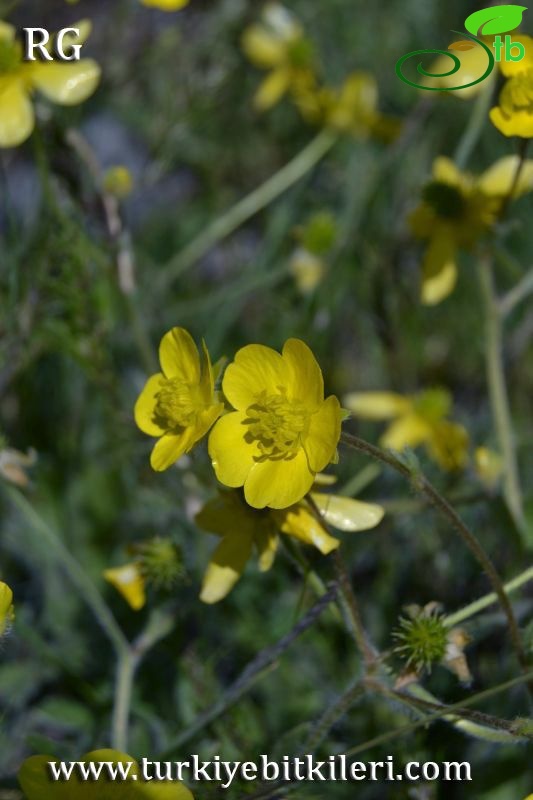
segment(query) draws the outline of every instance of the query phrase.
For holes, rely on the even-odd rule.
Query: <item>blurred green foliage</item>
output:
[[[257,17],[260,4],[240,0],[194,1],[184,13],[168,16],[142,9],[136,2],[82,1],[74,7],[51,1],[21,3],[9,18],[15,23],[59,27],[87,14],[96,26],[88,47],[103,66],[103,86],[83,108],[51,113],[43,103],[37,132],[25,148],[1,154],[0,349],[0,426],[11,447],[39,452],[26,495],[98,586],[129,639],[138,634],[154,606],[171,602],[177,623],[141,666],[134,687],[129,751],[156,758],[209,705],[217,701],[254,655],[286,633],[312,598],[291,558],[279,558],[272,572],[260,575],[252,564],[230,597],[212,608],[198,603],[199,582],[215,540],[195,528],[191,515],[215,488],[203,447],[165,474],[153,474],[148,463],[150,443],[133,425],[132,408],[162,333],[176,324],[205,339],[215,359],[255,340],[279,348],[288,336],[302,337],[316,353],[331,393],[383,388],[410,393],[433,386],[448,387],[455,400],[455,417],[467,427],[474,444],[495,446],[483,361],[483,322],[473,258],[462,256],[458,291],[439,307],[424,310],[418,303],[420,248],[412,242],[405,222],[436,155],[452,155],[471,114],[471,103],[438,95],[404,150],[395,157],[384,144],[343,139],[313,172],[176,279],[168,276],[167,264],[204,226],[289,161],[315,135],[288,102],[259,117],[250,102],[260,76],[242,56],[238,42],[245,26]],[[0,772],[7,791],[24,756],[37,751],[68,759],[108,742],[115,662],[105,637],[40,535],[1,492],[1,576],[15,590],[16,624],[0,653]],[[343,547],[368,631],[381,648],[387,649],[404,604],[440,601],[448,614],[490,590],[487,581],[444,523],[410,497],[396,476],[380,469],[369,473],[367,460],[344,451],[337,472],[341,488],[361,476],[363,499],[382,501],[389,511],[379,530],[345,537]],[[360,671],[359,657],[335,617],[327,612],[240,701],[178,751],[248,760],[263,752],[277,757],[297,750],[309,726]],[[337,85],[354,67],[373,71],[380,85],[380,108],[405,119],[423,99],[394,76],[396,58],[415,47],[442,46],[443,38],[477,7],[471,3],[401,0],[373,4],[344,0],[290,3],[315,42],[326,78]],[[532,788],[525,747],[495,746],[467,738],[442,721],[369,751],[361,758],[472,762],[473,785],[444,784],[411,791],[399,785],[357,785],[360,800],[391,798],[519,800]],[[528,556],[499,495],[487,495],[470,469],[460,475],[443,475],[421,455],[424,469],[461,510],[506,579],[522,571]],[[147,609],[135,614],[102,578],[102,569],[127,561],[129,547],[154,536],[170,537],[182,550],[188,577],[170,592],[151,592]],[[443,700],[455,702],[517,674],[500,613],[494,608],[466,625],[473,641],[467,655],[474,681],[469,689],[438,667],[426,685]],[[120,289],[116,253],[125,243],[110,236],[93,175],[68,140],[69,128],[80,128],[104,168],[124,163],[136,184],[121,210],[134,255],[136,291],[128,296]],[[533,338],[531,306],[523,305],[508,320],[505,358],[522,475],[533,475],[531,400],[533,393]],[[314,214],[333,215],[337,232],[325,279],[312,295],[302,298],[287,269],[300,230]],[[321,748],[326,755],[344,751],[410,720],[403,707],[388,701],[367,697],[338,722]],[[513,258],[497,268],[501,291],[515,284],[533,251],[532,196],[514,206],[505,242]],[[514,147],[487,123],[468,167],[478,172]],[[523,687],[493,698],[482,710],[510,719],[529,714]],[[330,561],[306,550],[306,557],[326,581],[333,575]],[[327,786],[329,797],[352,798],[354,786],[338,783]],[[373,423],[350,424],[373,442],[381,430]],[[524,624],[532,607],[524,592],[515,603]],[[298,787],[295,797],[324,797],[312,784]],[[205,785],[197,788],[197,797],[221,796]],[[242,786],[225,795],[239,798],[251,789]]]

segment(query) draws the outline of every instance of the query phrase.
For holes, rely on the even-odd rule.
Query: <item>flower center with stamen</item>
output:
[[[527,111],[533,113],[533,69],[530,69],[509,79],[504,86],[500,95],[500,106],[505,116],[509,117],[518,111]]]
[[[434,210],[440,217],[452,220],[460,219],[463,215],[466,207],[466,203],[464,195],[455,187],[449,184],[438,181],[433,181],[427,185],[423,191],[423,198]]]
[[[258,460],[280,460],[294,457],[300,448],[309,425],[309,413],[303,404],[297,401],[288,399],[285,393],[268,395],[264,392],[257,398],[255,403],[247,409],[248,439],[257,443],[259,453]]]
[[[203,405],[194,388],[180,378],[162,380],[160,389],[156,396],[157,400],[155,411],[155,417],[161,420],[165,428],[170,429],[178,427],[183,428],[193,424],[196,416]]]

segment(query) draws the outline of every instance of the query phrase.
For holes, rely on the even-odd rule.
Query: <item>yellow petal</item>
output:
[[[340,436],[342,419],[342,413],[339,401],[335,396],[329,396],[322,404],[319,410],[310,417],[308,432],[303,444],[310,468],[313,473],[321,472],[334,459]]]
[[[498,160],[482,174],[477,184],[478,189],[490,196],[507,197],[514,183],[520,161],[518,155],[507,155]],[[515,199],[533,189],[533,160],[526,160],[521,166],[518,180],[512,192]]]
[[[143,608],[146,602],[145,585],[144,579],[136,563],[131,563],[120,567],[108,569],[104,571],[104,577],[124,598],[133,610],[139,610]]]
[[[334,485],[338,480],[337,476],[329,474],[324,473],[320,473],[315,476],[314,483],[315,487],[328,487]]]
[[[259,568],[261,572],[269,571],[274,561],[277,550],[279,539],[277,532],[274,528],[269,529],[264,526],[255,532],[254,540],[259,554]]]
[[[466,465],[468,458],[468,452],[469,438],[468,433],[464,427],[456,423],[446,420],[442,420],[433,426],[432,433],[428,441],[428,448],[431,455],[443,469],[451,471],[456,470],[463,469]]]
[[[454,51],[460,62],[460,69],[452,75],[443,75],[443,73],[449,72],[453,67],[452,59],[448,56],[441,55],[430,65],[428,72],[435,75],[441,74],[443,77],[431,78],[424,78],[421,83],[425,86],[445,89],[469,84],[482,77],[488,66],[488,56],[482,45],[476,45],[469,39],[472,49],[458,51]],[[487,90],[487,79],[467,88],[453,91],[452,96],[467,100],[476,95],[483,90]]]
[[[27,92],[22,81],[15,78],[1,77],[0,82],[0,148],[17,147],[31,135],[34,125],[34,112]]]
[[[257,520],[253,511],[245,503],[240,493],[233,491],[220,491],[216,497],[207,502],[195,516],[195,522],[203,530],[223,536],[230,534],[237,529],[241,532],[253,536]]]
[[[384,509],[379,505],[367,503],[346,497],[312,492],[311,497],[327,523],[339,530],[353,532],[372,529],[380,523],[384,515]]]
[[[408,412],[412,405],[412,401],[408,398],[393,392],[357,392],[346,395],[343,399],[344,406],[356,416],[366,419],[375,420],[381,420],[390,419]]]
[[[37,62],[27,65],[26,74],[34,87],[40,91],[51,101],[58,104],[68,106],[80,104],[93,94],[99,83],[101,72],[99,65],[91,59],[83,59],[79,61],[69,63],[53,62]]]
[[[252,63],[261,68],[273,68],[283,63],[286,57],[286,45],[282,40],[271,34],[263,27],[259,25],[252,25],[245,30],[242,39],[242,47],[244,52]]]
[[[212,604],[221,600],[230,592],[240,577],[251,554],[253,540],[251,536],[237,532],[224,537],[214,552],[204,576],[200,598],[205,603]]]
[[[415,447],[429,439],[432,433],[431,428],[423,418],[413,413],[404,416],[393,422],[383,436],[380,443],[386,448],[400,451],[407,447]]]
[[[276,509],[284,509],[296,503],[304,497],[311,487],[314,479],[314,473],[310,471],[306,455],[303,449],[300,449],[292,459],[275,461],[270,459],[255,463],[249,472],[244,485],[245,499],[252,507],[261,509],[267,506]]]
[[[533,114],[529,111],[515,111],[510,115],[504,115],[499,106],[491,109],[489,116],[492,122],[499,131],[504,135],[508,137],[512,137],[516,136],[524,138],[533,138]]]
[[[159,357],[162,370],[166,378],[179,378],[191,384],[197,384],[200,380],[200,361],[197,347],[190,334],[184,328],[175,327],[164,335],[161,341],[159,351]]]
[[[331,536],[310,508],[305,503],[299,503],[288,509],[284,514],[281,525],[281,529],[283,533],[290,535],[307,544],[314,546],[325,556],[340,546],[339,540]]]
[[[170,12],[180,10],[189,4],[190,0],[141,0],[141,3],[146,6],[156,8],[163,11]]]
[[[288,368],[282,357],[277,351],[262,345],[253,344],[242,348],[238,351],[233,362],[227,368],[224,375],[222,387],[224,394],[232,406],[240,411],[244,411],[256,402],[257,397],[264,391],[267,395],[279,393],[279,386],[287,387],[290,374]]]
[[[265,111],[271,108],[281,99],[288,89],[290,85],[290,70],[283,68],[272,71],[262,82],[254,97],[254,106],[259,111]]]
[[[219,403],[211,406],[199,414],[197,418],[196,423],[191,430],[191,440],[190,444],[191,446],[197,442],[205,436],[213,425],[223,412],[224,408],[223,404]]]
[[[287,365],[289,373],[289,398],[301,401],[309,409],[318,409],[324,401],[324,386],[322,372],[311,350],[303,341],[296,339],[290,339],[285,342],[282,353],[283,359]]]
[[[200,389],[202,398],[206,404],[213,403],[214,381],[214,373],[208,349],[204,340],[202,340],[201,361],[201,368]]]
[[[457,279],[456,254],[456,243],[447,228],[440,228],[430,240],[424,259],[421,296],[422,303],[426,305],[434,305],[439,303],[447,297],[454,289]]]
[[[14,614],[13,609],[13,594],[11,588],[3,582],[0,582],[0,636],[3,634],[6,628],[13,618]]]
[[[140,430],[148,435],[159,437],[166,431],[156,422],[155,411],[157,403],[157,395],[160,389],[161,382],[165,380],[162,373],[157,373],[149,378],[137,400],[134,409],[134,415],[135,421]]]
[[[163,471],[171,466],[185,453],[192,447],[193,442],[191,441],[192,431],[190,428],[186,428],[182,433],[178,434],[165,433],[155,444],[151,454],[150,461],[152,468],[156,471]]]
[[[254,458],[255,447],[244,440],[248,425],[243,424],[247,417],[246,412],[232,412],[221,417],[216,423],[209,436],[208,449],[217,478],[222,484],[234,488],[242,486],[255,463]]]
[[[443,156],[439,156],[434,160],[432,174],[435,181],[440,183],[444,183],[453,186],[462,187],[464,183],[464,176],[451,159]]]

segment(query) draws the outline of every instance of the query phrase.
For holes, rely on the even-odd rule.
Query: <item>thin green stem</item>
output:
[[[447,616],[444,621],[446,627],[454,627],[498,602],[498,598],[495,591],[482,597],[455,613]],[[533,567],[531,567],[504,585],[504,592],[508,595],[525,585],[529,582],[533,580]]]
[[[496,686],[475,694],[456,703],[447,705],[444,708],[423,716],[421,719],[403,726],[398,729],[385,733],[352,748],[345,754],[352,756],[363,753],[372,748],[400,738],[406,733],[410,733],[435,721],[452,712],[459,712],[464,708],[468,708],[477,703],[490,698],[502,692],[523,684],[533,679],[533,669],[526,673]]]
[[[11,501],[17,507],[31,527],[40,534],[54,552],[65,571],[87,605],[93,613],[100,626],[108,638],[118,657],[129,650],[129,644],[110,610],[96,588],[79,563],[70,553],[57,534],[51,527],[35,510],[22,493],[8,486],[6,490]]]
[[[468,124],[458,144],[454,154],[454,162],[460,170],[464,169],[486,125],[489,108],[492,100],[493,90],[493,83],[488,80],[486,85],[478,95],[475,102],[472,106],[472,110]]]
[[[273,201],[309,172],[331,149],[338,138],[337,134],[329,130],[324,130],[319,133],[297,156],[270,178],[210,224],[180,252],[172,258],[161,268],[160,289],[165,289],[186,272],[219,242],[226,238],[245,222]]]
[[[479,263],[479,275],[482,298],[484,303],[486,319],[485,345],[487,377],[491,406],[499,445],[504,463],[503,486],[505,499],[516,526],[526,539],[522,494],[519,477],[518,465],[503,363],[503,326],[495,289],[492,260],[487,254]],[[526,540],[528,546],[532,543]]]
[[[390,452],[385,451],[359,438],[344,432],[341,436],[341,442],[355,450],[364,453],[394,469],[410,482],[413,488],[426,498],[429,502],[449,523],[460,536],[486,574],[490,581],[494,591],[498,598],[507,620],[510,637],[517,659],[525,673],[528,668],[528,661],[523,649],[518,625],[510,602],[506,594],[500,577],[491,560],[475,536],[464,523],[456,512],[425,477],[419,472],[415,472],[406,464]]]
[[[356,678],[351,684],[334,702],[313,725],[305,742],[303,748],[303,753],[311,753],[316,750],[332,728],[350,709],[357,701],[365,695],[366,691],[364,683],[360,680]]]
[[[349,575],[341,555],[338,548],[333,552],[333,561],[338,582],[348,627],[354,638],[367,669],[376,662],[376,656],[368,641],[366,633],[363,624],[358,601],[352,587]]]
[[[453,712],[459,713],[464,709],[497,695],[504,691],[512,689],[533,679],[533,669],[525,674],[473,695],[456,703],[445,706],[431,713],[425,714],[415,721],[402,726],[394,730],[379,735],[348,750],[344,755],[351,757],[361,754],[391,741],[400,741],[405,734],[411,733],[421,728],[425,728],[431,723],[443,718]],[[261,788],[256,792],[249,796],[248,800],[267,800],[284,796],[292,792],[299,785],[295,783],[288,783],[279,781],[267,788]]]
[[[334,583],[328,589],[327,593],[318,600],[294,626],[291,630],[276,643],[260,651],[239,676],[213,705],[198,715],[191,725],[172,740],[164,752],[158,758],[163,759],[171,755],[207,726],[211,724],[231,707],[262,677],[271,670],[279,658],[293,643],[296,639],[312,626],[323,612],[336,598],[338,587]]]
[[[113,748],[122,752],[127,752],[128,748],[129,723],[133,688],[135,675],[148,651],[171,631],[175,620],[175,609],[171,607],[166,609],[157,609],[152,613],[145,629],[127,650],[120,654],[118,661],[115,685],[114,702],[111,739]]]
[[[138,663],[130,651],[126,651],[119,656],[117,668],[114,697],[114,705],[112,719],[111,740],[112,748],[127,753],[130,711],[134,677]]]
[[[530,270],[507,294],[502,297],[499,303],[499,311],[501,316],[505,318],[524,300],[533,292],[533,270]]]

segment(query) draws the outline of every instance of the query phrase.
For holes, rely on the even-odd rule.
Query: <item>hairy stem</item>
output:
[[[390,452],[385,451],[357,437],[347,433],[342,433],[341,442],[351,448],[386,464],[394,469],[410,482],[414,489],[427,499],[432,506],[443,516],[460,536],[486,574],[500,603],[506,617],[511,641],[518,661],[525,673],[528,668],[528,661],[523,649],[518,625],[511,605],[499,575],[491,560],[477,539],[455,511],[426,478],[419,472],[415,472],[402,461]]]

